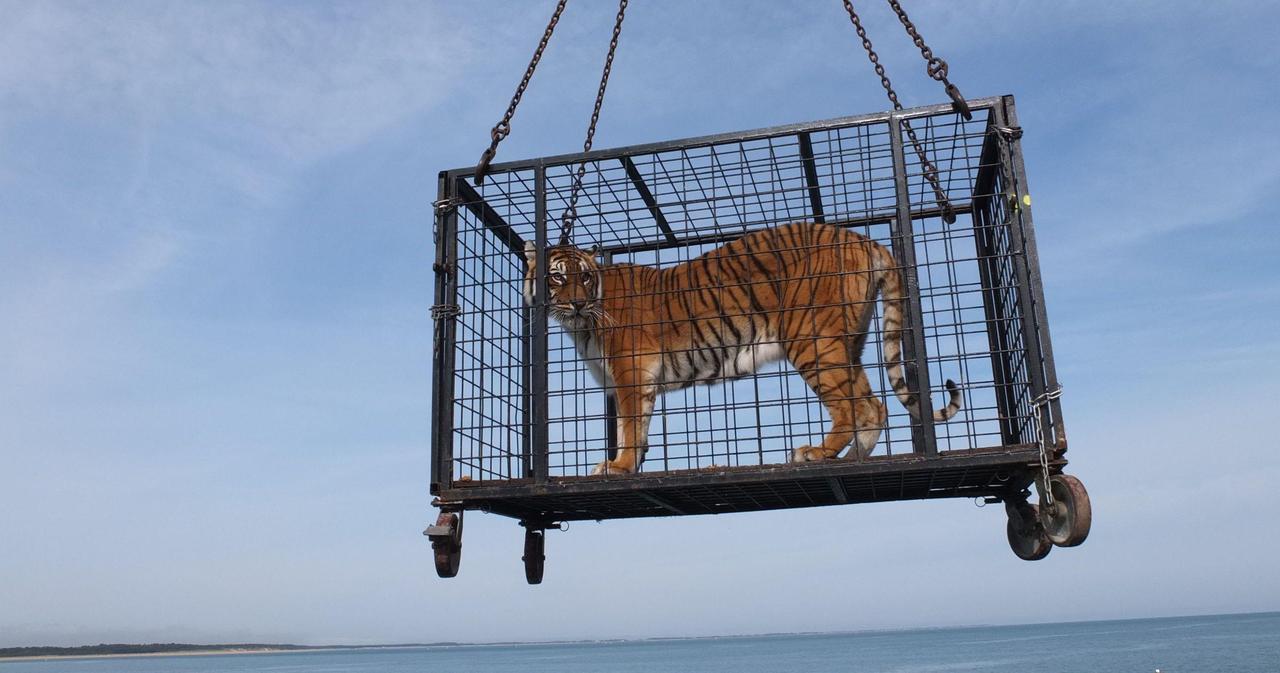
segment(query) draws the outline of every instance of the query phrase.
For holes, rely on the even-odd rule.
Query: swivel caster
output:
[[[1050,477],[1048,489],[1053,498],[1053,504],[1049,506],[1041,506],[1038,517],[1048,539],[1057,546],[1068,547],[1079,545],[1087,538],[1091,527],[1091,507],[1089,498],[1084,486],[1080,480],[1073,476],[1065,474],[1057,474]]]
[[[463,519],[461,513],[441,512],[435,525],[428,527],[423,533],[431,539],[436,570],[439,577],[444,578],[454,577],[458,573],[462,548],[461,540]]]
[[[1007,538],[1013,552],[1021,559],[1031,561],[1043,559],[1052,550],[1053,545],[1040,522],[1037,507],[1024,501],[1006,502],[1006,512],[1008,516],[1007,529]]]
[[[530,585],[536,585],[541,583],[543,578],[545,557],[545,530],[531,526],[526,526],[525,535],[523,560],[526,579]]]

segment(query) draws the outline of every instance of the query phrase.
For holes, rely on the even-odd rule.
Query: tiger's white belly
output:
[[[728,380],[753,374],[761,367],[785,359],[786,355],[782,345],[774,341],[762,341],[736,346],[732,354],[721,363],[720,371],[716,375],[717,379]],[[593,333],[586,331],[572,332],[576,350],[596,383],[604,388],[611,394],[615,384],[609,367],[599,342]],[[665,388],[679,388],[686,384],[673,380]],[[666,377],[658,375],[660,381]]]
[[[785,353],[781,345],[776,342],[758,342],[738,347],[735,357],[729,358],[722,364],[719,376],[723,378],[733,378],[750,375],[763,366],[784,359]]]
[[[706,384],[721,383],[752,374],[762,367],[774,362],[785,359],[785,352],[782,346],[775,341],[758,341],[753,343],[727,347],[729,352],[725,353],[718,370],[710,372],[699,369],[711,351],[720,356],[723,346],[709,349],[701,355],[690,359],[694,361],[692,370],[687,369],[671,371],[663,371],[659,377],[664,390],[678,390],[697,383]]]

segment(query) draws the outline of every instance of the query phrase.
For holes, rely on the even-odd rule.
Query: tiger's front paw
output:
[[[791,460],[794,463],[813,462],[825,460],[827,456],[824,450],[819,447],[804,446],[794,449]]]
[[[596,475],[612,474],[613,475],[634,473],[634,469],[630,465],[614,461],[610,461],[606,459],[600,462],[593,470],[591,474]]]

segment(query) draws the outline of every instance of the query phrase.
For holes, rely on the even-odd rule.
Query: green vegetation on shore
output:
[[[56,647],[48,646],[0,648],[0,658],[128,655],[244,652],[267,652],[336,649],[367,649],[378,648],[455,646],[461,643],[449,642],[418,644],[372,645],[322,645],[318,646],[285,644],[240,643],[234,644],[195,644],[173,643],[129,644],[104,644],[70,647]]]
[[[172,643],[153,643],[149,644],[103,644],[72,647],[52,647],[48,646],[28,647],[0,648],[0,658],[58,656],[83,656],[137,654],[181,653],[187,652],[252,651],[273,651],[314,649],[308,646],[284,644],[194,644]]]

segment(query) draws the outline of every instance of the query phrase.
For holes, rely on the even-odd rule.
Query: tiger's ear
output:
[[[526,241],[523,249],[526,260],[529,266],[533,266],[535,264],[536,256],[536,246],[534,242],[530,241]]]
[[[593,258],[600,258],[603,252],[603,248],[601,244],[597,243],[590,248],[589,253]]]

